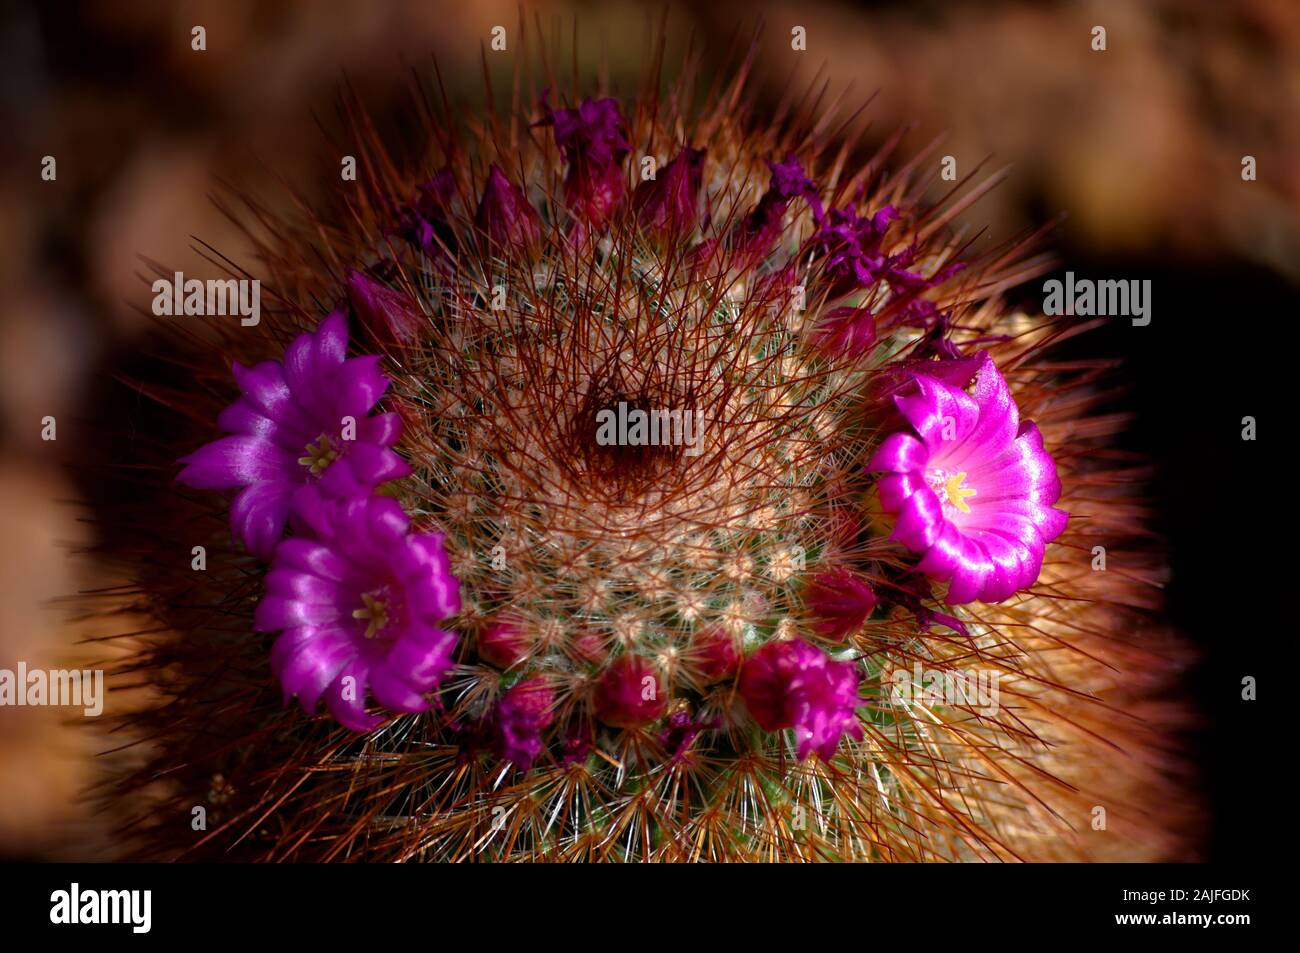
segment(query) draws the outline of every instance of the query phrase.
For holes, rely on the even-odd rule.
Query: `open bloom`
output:
[[[333,717],[351,730],[368,731],[383,721],[365,712],[366,687],[380,704],[394,711],[415,712],[429,707],[424,695],[436,687],[450,668],[457,636],[438,625],[460,610],[459,586],[443,550],[441,533],[410,533],[409,520],[395,501],[382,495],[334,501],[313,487],[302,490],[294,500],[295,526],[301,523],[306,534],[285,539],[277,548],[267,579],[267,593],[256,609],[255,624],[258,631],[281,632],[272,650],[272,668],[281,681],[286,699],[296,696],[305,710],[312,713],[323,694]]]
[[[336,311],[323,320],[316,331],[299,335],[286,349],[283,361],[266,361],[248,369],[236,362],[232,369],[243,395],[219,415],[218,426],[231,435],[206,445],[180,461],[186,466],[177,479],[191,486],[204,489],[242,489],[230,508],[232,528],[251,553],[266,559],[283,533],[293,493],[305,484],[318,482],[324,491],[337,496],[363,495],[382,483],[410,474],[410,468],[391,448],[401,434],[401,419],[394,412],[367,417],[390,383],[379,369],[380,356],[346,357],[348,339],[345,317]]]
[[[892,537],[923,555],[917,568],[928,577],[950,583],[945,601],[953,605],[975,601],[998,602],[1033,584],[1039,577],[1046,545],[1063,531],[1069,515],[1054,507],[1061,489],[1054,462],[1044,448],[1040,432],[1032,422],[1023,422],[1004,379],[986,353],[979,356],[973,394],[935,377],[917,373],[912,384],[894,402],[916,433],[896,432],[886,438],[870,460],[867,470],[885,472],[878,485],[883,509],[898,516]]]
[[[758,724],[767,731],[795,728],[798,758],[805,761],[814,750],[824,761],[833,757],[841,736],[846,733],[857,739],[863,738],[855,711],[858,701],[859,671],[853,663],[835,661],[817,647],[798,639],[770,642],[755,651],[746,661],[740,673],[739,693]]]

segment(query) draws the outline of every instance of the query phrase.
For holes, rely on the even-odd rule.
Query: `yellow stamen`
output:
[[[970,513],[970,507],[965,501],[967,497],[976,495],[977,491],[973,488],[966,488],[961,485],[967,476],[967,472],[960,472],[948,478],[945,488],[947,499],[950,503],[963,513]]]
[[[306,455],[297,459],[298,464],[308,468],[313,476],[318,476],[340,455],[334,448],[333,443],[327,435],[323,434],[316,441],[307,445],[305,449]]]
[[[363,594],[361,598],[365,607],[353,611],[352,618],[360,620],[367,620],[368,624],[365,633],[365,638],[372,639],[389,623],[385,603],[369,594]]]

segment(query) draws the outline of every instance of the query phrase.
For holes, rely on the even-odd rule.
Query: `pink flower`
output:
[[[768,190],[763,195],[756,206],[735,228],[733,238],[740,247],[755,258],[761,258],[771,250],[783,231],[785,215],[792,199],[801,195],[808,202],[817,218],[821,217],[822,209],[815,184],[805,175],[798,159],[791,155],[782,163],[768,162],[772,174]]]
[[[370,731],[383,720],[366,712],[367,687],[381,705],[394,711],[417,712],[429,708],[424,694],[434,689],[451,667],[457,636],[439,625],[460,610],[459,583],[450,570],[440,533],[411,534],[408,520],[395,500],[378,495],[341,501],[328,498],[310,486],[294,496],[295,527],[300,525],[307,535],[291,537],[277,546],[266,580],[267,592],[255,611],[255,627],[262,632],[281,632],[271,651],[271,667],[282,683],[285,699],[296,697],[306,712],[313,712],[322,694],[338,723],[355,731]]]
[[[437,172],[427,183],[420,185],[416,198],[400,212],[397,225],[391,232],[406,239],[440,264],[445,263],[448,252],[454,252],[457,247],[454,231],[448,222],[456,187],[455,176],[449,168]]]
[[[586,665],[599,665],[604,662],[608,654],[605,641],[598,633],[590,630],[582,630],[571,637],[567,646],[568,652],[573,659]]]
[[[688,753],[692,745],[701,732],[719,727],[720,719],[701,720],[687,710],[679,710],[669,715],[666,721],[666,727],[659,732],[659,742],[672,761],[681,761]]]
[[[392,342],[410,344],[417,340],[420,333],[430,322],[415,300],[400,292],[390,288],[361,271],[352,270],[347,273],[348,298],[354,313],[363,327],[378,341],[385,344]]]
[[[627,189],[622,164],[630,149],[617,101],[611,98],[595,100],[587,98],[577,108],[553,110],[543,102],[548,115],[540,124],[553,124],[556,142],[569,166],[565,182],[565,201],[581,220],[599,227],[622,203]]]
[[[876,345],[877,331],[874,316],[868,308],[840,307],[830,311],[822,322],[814,329],[812,337],[814,348],[831,357],[859,358],[869,352]]]
[[[1063,531],[1069,515],[1054,507],[1061,489],[1054,464],[1034,423],[1020,421],[1018,409],[1001,374],[985,352],[975,359],[977,373],[973,395],[936,377],[915,371],[912,385],[895,398],[896,405],[915,432],[894,432],[881,443],[866,469],[886,473],[877,484],[883,508],[898,517],[892,537],[922,555],[917,569],[931,578],[950,583],[944,601],[953,605],[975,601],[998,602],[1033,584],[1040,573],[1046,545]]]
[[[544,676],[534,676],[519,682],[504,693],[495,706],[492,721],[496,752],[504,759],[510,761],[521,771],[527,772],[542,750],[542,733],[552,723],[555,692]]]
[[[794,728],[796,736],[798,758],[805,761],[814,750],[824,761],[832,758],[843,733],[860,740],[863,733],[856,715],[860,674],[855,663],[834,661],[823,651],[801,640],[768,642],[746,660],[740,674],[739,693],[756,721],[766,732]]]
[[[340,497],[363,495],[383,483],[410,474],[411,468],[391,449],[401,433],[401,421],[396,412],[367,417],[390,384],[379,368],[380,356],[346,357],[348,337],[345,317],[336,311],[324,319],[315,332],[302,333],[286,349],[283,361],[266,361],[248,369],[235,362],[232,370],[243,395],[219,415],[218,426],[231,435],[209,443],[179,462],[185,465],[177,480],[200,489],[241,489],[231,507],[231,526],[251,553],[266,559],[283,534],[294,492],[304,485],[318,483],[329,494]]]
[[[817,237],[825,255],[824,272],[830,284],[830,297],[838,297],[858,289],[871,287],[889,270],[894,260],[882,248],[889,225],[900,216],[894,206],[884,206],[869,217],[861,217],[851,205],[842,209],[831,209],[821,221]]]
[[[655,666],[649,660],[633,655],[623,655],[608,666],[598,679],[595,687],[594,702],[596,717],[606,724],[621,728],[640,727],[661,718],[667,702],[663,680]]]

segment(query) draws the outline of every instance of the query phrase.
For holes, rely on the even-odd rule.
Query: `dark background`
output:
[[[1187,738],[1201,771],[1208,826],[1206,857],[1252,862],[1271,836],[1272,747],[1268,703],[1240,700],[1242,676],[1260,678],[1264,700],[1276,695],[1277,646],[1292,635],[1274,575],[1293,487],[1287,470],[1266,465],[1261,453],[1291,424],[1290,406],[1264,393],[1295,377],[1292,328],[1300,303],[1300,6],[1289,0],[1014,3],[725,2],[671,7],[670,36],[679,51],[693,29],[708,68],[762,17],[756,77],[769,100],[821,68],[833,87],[860,99],[877,90],[865,142],[879,141],[904,122],[916,123],[901,156],[941,135],[963,171],[986,157],[1014,167],[1008,180],[963,217],[1000,239],[1065,214],[1050,243],[1078,276],[1151,279],[1155,312],[1148,328],[1115,321],[1071,345],[1080,353],[1123,358],[1124,406],[1137,414],[1121,444],[1155,461],[1156,531],[1168,541],[1168,616],[1201,653],[1186,683],[1199,715]],[[71,620],[55,598],[115,581],[105,568],[69,555],[93,538],[93,501],[117,490],[85,477],[104,413],[136,420],[130,403],[107,403],[111,375],[135,358],[145,328],[142,254],[199,278],[213,273],[193,247],[199,237],[237,261],[248,260],[246,241],[210,202],[218,178],[278,202],[277,175],[312,196],[337,181],[337,159],[325,149],[316,118],[329,116],[345,73],[384,127],[403,127],[410,66],[425,70],[433,53],[452,92],[474,96],[481,86],[478,48],[494,24],[516,25],[517,4],[510,2],[214,2],[8,4],[0,15],[0,288],[0,540],[0,666],[54,664],[106,621]],[[46,858],[112,857],[114,838],[77,795],[94,776],[94,741],[48,710],[0,709],[0,855]],[[527,7],[565,38],[578,17],[584,73],[595,73],[603,41],[614,80],[637,76],[647,24],[660,10],[637,3],[555,2]],[[792,60],[788,40],[792,23],[807,27],[809,51]],[[40,442],[40,419],[50,413],[61,421],[58,444]],[[1259,160],[1259,181],[1242,182],[1239,160],[1249,153]],[[1042,305],[1038,282],[1011,296],[1031,309]],[[39,181],[41,156],[58,158],[58,182]],[[1260,441],[1239,439],[1245,415],[1258,418]],[[207,28],[207,52],[190,50],[190,28]],[[1090,50],[1091,28],[1107,27],[1108,51]]]

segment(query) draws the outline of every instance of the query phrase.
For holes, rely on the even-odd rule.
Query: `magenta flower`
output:
[[[985,352],[976,357],[977,374],[973,394],[926,374],[914,373],[914,384],[894,402],[916,433],[896,432],[887,437],[869,461],[868,470],[886,473],[878,483],[883,509],[898,516],[892,537],[922,555],[917,569],[931,578],[950,583],[944,600],[952,606],[973,601],[998,602],[1037,581],[1047,544],[1063,531],[1069,515],[1053,507],[1062,489],[1053,460],[1044,448],[1040,432],[1032,422],[1020,422],[1018,409],[1000,372]]]
[[[518,683],[505,692],[496,704],[493,715],[493,733],[497,752],[502,758],[511,762],[521,771],[527,772],[542,750],[542,733],[552,723],[555,694],[546,677],[534,676]]]
[[[952,262],[928,277],[916,272],[907,270],[914,261],[918,250],[914,245],[889,258],[885,276],[894,291],[895,295],[911,304],[916,294],[943,283],[966,268],[966,262]]]
[[[920,293],[944,282],[966,266],[962,262],[951,263],[930,277],[908,270],[913,264],[920,248],[916,245],[906,246],[893,253],[886,253],[884,243],[891,224],[900,217],[894,206],[884,206],[869,217],[861,217],[851,204],[843,209],[833,209],[819,220],[818,242],[824,255],[824,273],[829,284],[828,297],[835,298],[872,287],[882,280],[888,283],[893,295],[888,305],[890,316],[895,312],[908,312]],[[915,305],[924,309],[928,305]]]
[[[597,718],[606,724],[622,728],[637,727],[651,723],[661,717],[665,709],[667,700],[664,690],[664,682],[655,665],[640,656],[624,655],[609,665],[596,682],[594,696],[594,707]]]
[[[548,116],[538,124],[554,126],[555,141],[568,164],[565,186],[565,201],[583,221],[599,226],[622,204],[627,188],[622,162],[631,150],[617,101],[611,98],[595,100],[587,98],[575,109],[553,110],[543,102]]]
[[[484,232],[491,243],[530,246],[539,241],[541,225],[538,215],[529,202],[523,189],[512,183],[495,163],[490,166],[488,178],[476,212],[476,223]]]
[[[379,485],[411,473],[410,467],[391,449],[401,434],[401,420],[395,412],[369,416],[390,382],[379,369],[380,356],[346,357],[348,339],[345,317],[337,311],[324,319],[315,331],[302,334],[287,347],[283,361],[266,361],[248,369],[236,362],[232,370],[243,395],[219,415],[218,426],[231,435],[208,444],[180,461],[185,467],[177,479],[199,489],[242,489],[231,506],[231,527],[251,553],[266,559],[282,536],[294,491],[306,484],[319,484],[326,492],[341,497],[366,494]]]
[[[821,219],[822,209],[815,184],[805,175],[798,159],[791,155],[782,163],[767,163],[772,173],[768,189],[760,199],[756,207],[738,225],[740,247],[756,257],[766,255],[780,236],[784,227],[784,217],[792,199],[802,195],[812,208],[816,218]]]
[[[793,727],[796,735],[798,759],[805,761],[814,750],[825,761],[831,760],[843,733],[860,740],[863,735],[855,710],[858,704],[858,686],[861,676],[855,663],[834,661],[823,651],[801,640],[767,642],[747,659],[740,673],[739,693],[753,717],[764,730],[771,732]]]
[[[295,696],[309,714],[323,695],[336,721],[354,731],[370,731],[383,720],[366,713],[366,687],[382,707],[399,712],[419,712],[429,707],[423,695],[436,687],[451,666],[457,635],[438,626],[460,610],[459,582],[452,574],[439,533],[411,533],[408,519],[396,501],[382,495],[335,501],[311,486],[299,492],[294,499],[295,527],[306,531],[279,544],[266,580],[267,592],[255,611],[255,627],[262,632],[281,632],[272,649],[272,667],[283,686],[285,700]]]
[[[722,248],[729,247],[739,253],[741,263],[758,264],[769,254],[784,230],[784,217],[792,199],[802,195],[812,208],[816,219],[821,220],[822,208],[814,183],[804,175],[801,164],[792,154],[784,163],[767,163],[772,172],[768,188],[751,211],[733,224],[726,236],[709,238],[695,246],[690,253],[691,266],[695,269],[714,261]],[[764,283],[771,278],[770,273],[759,279]]]
[[[891,266],[891,259],[881,248],[891,223],[899,217],[893,206],[885,206],[869,217],[860,217],[853,206],[842,209],[831,209],[821,221],[818,239],[825,253],[824,271],[831,287],[831,296],[835,297],[874,285]]]
[[[840,643],[848,636],[861,629],[877,605],[876,595],[866,580],[845,569],[841,568],[816,575],[809,584],[806,598],[810,609],[816,620],[814,627],[820,636]]]
[[[702,186],[705,150],[686,147],[661,170],[653,180],[643,181],[634,192],[633,205],[640,222],[647,231],[667,236],[689,231],[694,228],[698,215],[699,194]]]

